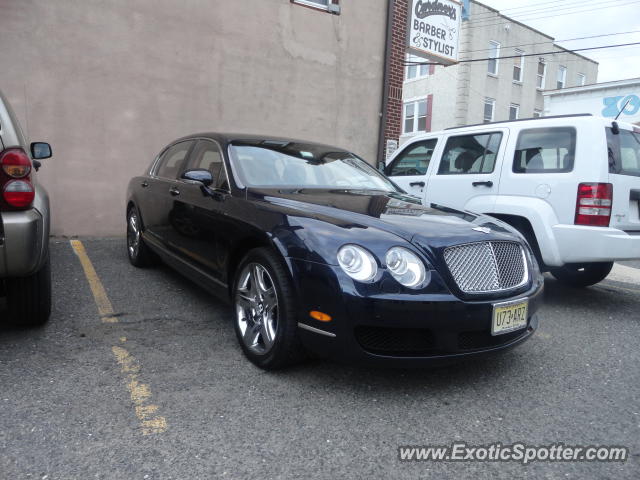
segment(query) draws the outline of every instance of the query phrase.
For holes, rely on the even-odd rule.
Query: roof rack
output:
[[[531,118],[525,118],[513,120],[508,120],[491,122],[474,124],[470,125],[466,125],[446,128],[445,130],[451,130],[471,127],[489,125],[520,122],[525,121],[537,120],[552,119],[564,118],[581,117],[590,117],[594,115],[587,113],[583,113],[581,114],[571,114],[551,116]]]

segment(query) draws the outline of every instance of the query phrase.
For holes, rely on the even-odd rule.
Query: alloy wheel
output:
[[[274,344],[278,326],[278,300],[274,282],[266,268],[258,263],[249,263],[244,267],[239,276],[236,290],[235,301],[236,318],[244,345],[253,352],[262,355],[268,353],[272,348]]]
[[[138,254],[140,243],[140,231],[138,219],[137,214],[133,209],[129,214],[127,226],[127,243],[129,254],[131,258],[136,258]]]

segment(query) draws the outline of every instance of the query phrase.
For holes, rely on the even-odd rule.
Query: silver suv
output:
[[[0,320],[6,316],[1,304],[1,297],[5,296],[9,322],[22,325],[37,325],[45,323],[49,318],[51,307],[51,280],[48,241],[50,220],[48,193],[38,182],[36,173],[40,166],[40,160],[51,156],[51,149],[48,143],[38,142],[28,144],[15,115],[5,97],[0,91]]]

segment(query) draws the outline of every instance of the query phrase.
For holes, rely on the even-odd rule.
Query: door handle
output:
[[[148,182],[146,181],[141,182],[141,187],[145,188],[149,186]]]
[[[423,181],[420,181],[416,182],[412,182],[408,184],[413,187],[414,186],[424,187],[425,186],[425,182]]]
[[[474,187],[481,186],[491,187],[493,186],[493,182],[491,181],[480,181],[478,182],[472,182],[472,184]]]
[[[172,187],[169,189],[169,193],[173,196],[177,196],[180,195],[180,192],[177,187]]]

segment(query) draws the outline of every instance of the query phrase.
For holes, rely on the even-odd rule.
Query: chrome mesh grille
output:
[[[516,288],[525,284],[528,280],[528,271],[522,247],[519,243],[506,241],[488,241],[459,245],[446,248],[444,252],[445,261],[458,287],[465,293],[483,293],[496,292]]]

